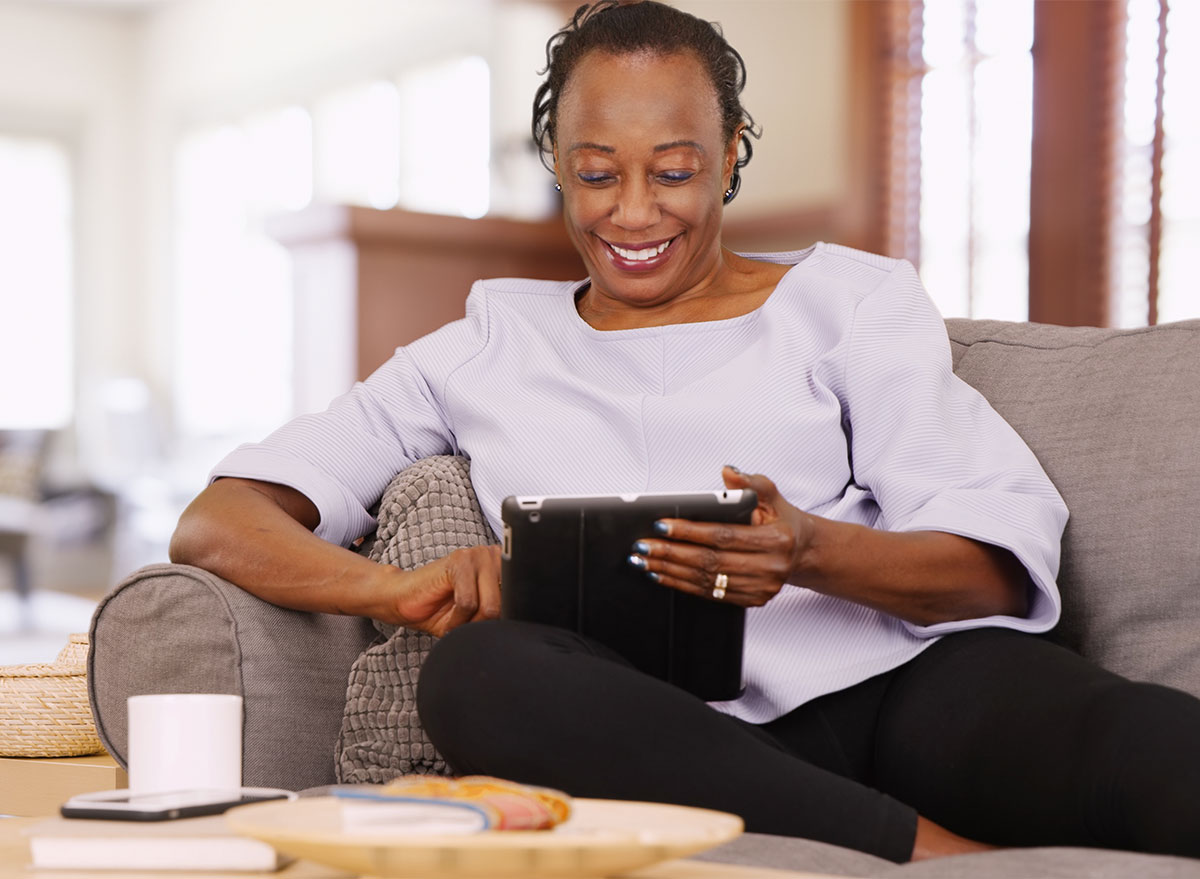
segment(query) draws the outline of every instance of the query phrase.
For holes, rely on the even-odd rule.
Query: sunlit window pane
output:
[[[0,428],[54,428],[66,425],[73,415],[74,387],[72,272],[72,201],[70,163],[66,150],[55,142],[41,139],[0,136],[0,355]]]
[[[262,114],[251,118],[244,123],[246,159],[255,183],[246,192],[247,206],[250,210],[263,213],[285,210],[300,210],[309,204],[313,195],[313,119],[302,107],[289,107],[277,112]]]
[[[1008,0],[938,0],[924,5],[923,35],[924,57],[931,68],[922,80],[920,244],[922,278],[943,315],[1025,321],[1028,315],[1028,276],[1029,186],[1032,122],[1032,2]]]
[[[487,213],[489,204],[490,113],[489,70],[486,62],[480,57],[470,57],[406,74],[399,82],[401,114],[400,149],[401,162],[400,205],[411,210],[460,215],[477,219]]]
[[[959,63],[963,59],[966,49],[966,35],[967,15],[964,0],[927,0],[924,4],[924,23],[922,35],[922,52],[925,63],[932,67],[945,67]]]
[[[360,85],[330,94],[317,101],[314,107],[315,167],[317,196],[322,202],[352,204],[383,209],[394,208],[399,197],[400,170],[400,95],[395,83],[380,81]]]
[[[992,56],[1010,54],[1023,54],[1031,51],[1034,35],[1034,9],[1032,3],[1007,0],[976,0],[975,40],[978,51],[984,55]]]
[[[975,71],[975,96],[977,116],[973,189],[972,227],[975,231],[971,316],[1020,321],[1028,318],[1028,250],[1032,121],[1032,56],[1025,50],[984,60]],[[1023,4],[1009,4],[1014,10]]]
[[[1126,9],[1124,85],[1119,162],[1112,270],[1115,290],[1114,323],[1123,327],[1144,326],[1149,322],[1150,224],[1152,209],[1153,144],[1157,111],[1157,86],[1159,43],[1159,0],[1127,0]]]
[[[194,437],[223,437],[233,441],[258,438],[292,415],[291,361],[292,313],[290,261],[283,247],[263,234],[261,220],[273,213],[303,205],[311,188],[311,128],[305,110],[291,108],[232,125],[196,132],[182,140],[176,155],[175,359],[177,418],[184,435]]]
[[[1159,0],[1129,0],[1126,28],[1125,56],[1126,60],[1123,117],[1124,137],[1129,144],[1137,146],[1152,145],[1155,131],[1159,32]]]
[[[1200,250],[1200,132],[1200,114],[1196,110],[1196,83],[1200,82],[1200,3],[1177,2],[1170,5],[1167,26],[1167,51],[1165,64],[1164,109],[1165,154],[1163,159],[1162,210],[1164,224],[1160,264],[1158,318],[1163,322],[1200,317],[1200,289],[1195,280],[1195,259]]]
[[[921,275],[936,304],[945,316],[966,316],[970,310],[969,246],[970,224],[970,105],[969,82],[957,68],[931,71],[924,79],[922,100]]]

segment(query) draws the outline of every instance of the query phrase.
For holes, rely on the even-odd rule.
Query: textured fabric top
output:
[[[212,476],[240,476],[288,484],[310,497],[322,514],[318,535],[345,545],[376,525],[369,512],[395,473],[422,457],[451,453],[467,456],[481,509],[499,534],[501,501],[507,495],[720,489],[723,463],[770,476],[792,503],[815,514],[890,530],[943,530],[1007,547],[1025,564],[1035,585],[1029,619],[998,617],[918,628],[851,602],[788,586],[768,605],[747,614],[744,696],[717,708],[763,723],[818,695],[843,688],[907,661],[939,634],[981,624],[1044,632],[1058,621],[1057,566],[1066,508],[1027,446],[977,392],[954,376],[945,328],[910,264],[822,243],[806,250],[759,257],[794,265],[761,308],[733,319],[607,332],[597,331],[580,318],[573,302],[580,283],[510,279],[477,282],[467,300],[466,316],[399,350],[378,371],[319,414],[299,417],[259,444],[242,446],[218,465]]]

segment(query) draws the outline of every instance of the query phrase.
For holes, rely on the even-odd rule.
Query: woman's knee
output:
[[[452,631],[436,642],[421,666],[417,690],[418,709],[424,722],[428,713],[432,721],[436,715],[455,711],[455,706],[468,705],[476,715],[498,691],[508,683],[519,680],[527,681],[529,673],[538,663],[539,641],[521,626],[501,619],[467,624]]]
[[[569,631],[539,624],[506,620],[491,620],[467,624],[452,631],[435,644],[421,668],[417,688],[417,705],[422,724],[441,750],[443,739],[494,723],[502,723],[508,728],[522,725],[522,718],[540,717],[572,697],[586,677],[579,664],[594,665],[597,659],[611,660],[607,650]]]
[[[416,702],[421,723],[431,740],[457,773],[472,773],[486,770],[476,764],[479,750],[498,729],[506,728],[508,721],[506,708],[512,704],[514,688],[534,686],[531,672],[536,665],[537,642],[508,621],[496,620],[467,624],[452,631],[435,643],[421,667],[416,688]]]
[[[1089,702],[1086,726],[1090,733],[1083,748],[1087,763],[1085,770],[1094,789],[1092,821],[1106,844],[1137,850],[1200,857],[1200,820],[1195,818],[1194,797],[1200,786],[1200,700],[1178,690],[1150,683],[1126,682],[1096,694]]]

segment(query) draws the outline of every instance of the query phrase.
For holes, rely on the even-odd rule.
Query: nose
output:
[[[635,178],[624,183],[620,186],[612,215],[612,222],[621,228],[631,230],[638,230],[648,228],[656,224],[662,218],[653,185],[648,180]]]

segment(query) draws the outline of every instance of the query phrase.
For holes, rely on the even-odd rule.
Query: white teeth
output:
[[[614,245],[610,245],[614,251],[624,259],[634,261],[645,261],[664,252],[672,241],[667,241],[654,248],[647,248],[635,251],[625,249]]]

